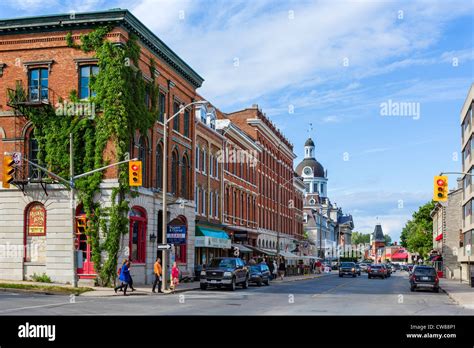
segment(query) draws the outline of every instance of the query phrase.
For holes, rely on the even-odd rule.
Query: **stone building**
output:
[[[438,272],[443,276],[447,278],[454,278],[459,279],[460,275],[460,264],[458,261],[458,255],[460,244],[460,236],[462,236],[462,214],[461,203],[463,194],[462,187],[462,181],[460,181],[457,189],[451,190],[448,194],[448,199],[446,207],[439,202],[437,202],[431,214],[433,221],[433,249],[430,258]]]

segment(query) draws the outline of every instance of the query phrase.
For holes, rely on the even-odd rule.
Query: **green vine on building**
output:
[[[135,36],[131,35],[126,44],[113,42],[106,39],[106,35],[111,31],[112,27],[98,27],[94,31],[80,36],[80,44],[75,43],[70,31],[64,39],[69,47],[87,52],[94,52],[98,61],[99,73],[91,78],[90,87],[95,93],[88,101],[95,104],[97,112],[94,118],[77,115],[57,115],[52,104],[42,108],[22,106],[21,112],[33,124],[35,136],[39,145],[38,161],[53,172],[63,177],[69,177],[69,134],[72,133],[75,144],[74,155],[75,173],[83,173],[108,164],[104,159],[104,151],[108,143],[112,142],[115,148],[115,161],[123,161],[129,149],[136,129],[143,135],[152,127],[156,118],[158,89],[155,83],[155,66],[153,60],[149,61],[151,83],[146,82],[139,67],[140,47]],[[117,187],[113,188],[110,208],[102,207],[97,201],[104,172],[99,172],[77,180],[76,185],[77,192],[89,222],[86,231],[92,250],[92,257],[100,286],[109,286],[115,278],[121,236],[128,232],[129,198],[137,194],[129,188],[127,164],[119,166]],[[69,96],[69,103],[80,103],[76,90],[72,90]],[[16,98],[27,95],[17,87]],[[150,105],[145,104],[145,100],[151,100]]]

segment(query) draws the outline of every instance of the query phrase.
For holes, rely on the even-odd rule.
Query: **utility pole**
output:
[[[78,260],[77,256],[76,243],[76,238],[75,223],[76,225],[75,216],[75,189],[74,184],[75,186],[74,179],[74,158],[73,154],[74,152],[73,135],[71,132],[69,136],[70,146],[70,199],[71,217],[72,237],[73,241],[72,245],[73,257],[73,282],[72,280],[73,287],[78,287],[77,270]]]

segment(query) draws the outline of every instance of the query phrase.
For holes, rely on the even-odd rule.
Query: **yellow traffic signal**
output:
[[[433,200],[436,201],[440,201],[444,202],[448,200],[448,177],[446,176],[435,176],[434,179],[434,185]]]
[[[10,188],[10,184],[14,179],[13,175],[16,169],[12,166],[16,163],[13,160],[12,156],[5,155],[3,161],[3,172],[2,187],[5,188]]]
[[[140,161],[130,161],[129,164],[129,185],[132,186],[142,186],[142,162]]]

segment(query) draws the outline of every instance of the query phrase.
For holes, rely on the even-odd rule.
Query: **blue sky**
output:
[[[371,232],[378,218],[385,232],[397,240],[404,224],[418,206],[431,199],[432,176],[441,171],[460,171],[460,110],[470,86],[474,81],[473,24],[474,4],[470,1],[300,1],[282,1],[266,0],[244,1],[205,0],[199,1],[144,0],[114,1],[4,0],[0,12],[0,18],[127,7],[206,80],[199,92],[225,112],[258,104],[294,144],[298,162],[302,157],[304,141],[310,133],[316,143],[316,157],[329,172],[329,198],[354,216],[356,231]],[[420,117],[381,115],[380,104],[390,100],[395,103],[412,102],[420,106]],[[455,187],[455,176],[450,176],[450,186]]]

